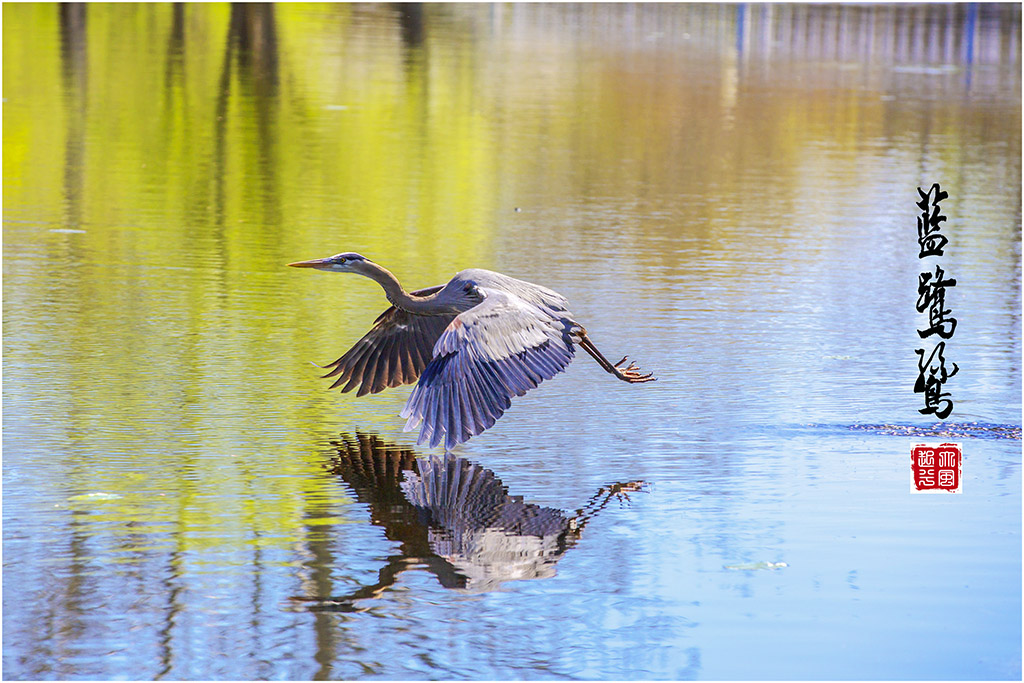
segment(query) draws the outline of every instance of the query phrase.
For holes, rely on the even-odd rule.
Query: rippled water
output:
[[[4,5],[3,674],[6,679],[615,678],[1020,678],[1021,672],[1021,147],[1019,6],[487,5]],[[417,447],[398,416],[409,388],[358,398],[329,391],[310,362],[332,361],[364,333],[387,301],[371,281],[284,268],[286,262],[352,250],[385,264],[411,289],[441,283],[461,268],[486,267],[558,289],[607,356],[631,356],[660,379],[636,386],[614,381],[586,356],[515,404],[493,428],[447,455]],[[917,313],[916,191],[937,181],[947,193],[943,268],[958,281],[946,301],[959,323],[945,355],[961,369],[946,385],[956,408],[940,425],[913,391],[925,316]],[[951,437],[965,447],[962,494],[911,495],[910,446]]]

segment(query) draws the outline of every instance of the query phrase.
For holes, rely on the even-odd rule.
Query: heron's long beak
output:
[[[321,268],[327,265],[327,259],[314,259],[310,260],[288,263],[287,266],[303,268]]]

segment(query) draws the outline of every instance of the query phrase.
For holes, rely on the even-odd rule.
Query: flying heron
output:
[[[589,353],[605,371],[626,382],[641,383],[655,380],[652,373],[644,374],[626,357],[613,365],[592,344],[585,329],[573,319],[564,296],[544,287],[483,269],[467,269],[456,274],[447,284],[407,292],[391,272],[361,255],[351,252],[286,265],[332,272],[352,272],[380,283],[392,305],[377,318],[372,329],[341,357],[325,367],[331,371],[323,377],[336,377],[331,389],[341,386],[344,393],[358,387],[358,396],[418,381],[400,415],[407,419],[405,431],[422,424],[417,442],[434,447],[443,442],[447,450],[486,430],[511,406],[511,396],[520,396],[565,369],[573,358],[577,344]]]

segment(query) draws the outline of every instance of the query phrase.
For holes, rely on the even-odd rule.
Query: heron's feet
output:
[[[624,381],[631,383],[642,383],[656,380],[651,373],[643,374],[639,367],[631,361],[627,367],[621,367],[627,362],[628,357],[624,356],[619,362],[613,365],[610,361],[601,354],[584,332],[579,339],[580,346],[592,356],[604,370]]]
[[[631,502],[630,498],[628,494],[631,492],[643,491],[647,483],[643,481],[636,481],[634,482],[620,483],[612,485],[610,492],[621,504],[626,504]]]
[[[620,367],[629,359],[625,355],[620,361],[613,366],[613,374],[622,380],[631,383],[642,383],[656,380],[652,373],[642,374],[641,370],[634,362],[630,362],[627,367]]]

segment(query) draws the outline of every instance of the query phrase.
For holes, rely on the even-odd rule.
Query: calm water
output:
[[[9,679],[612,678],[754,678],[1019,679],[1021,675],[1021,47],[1019,6],[658,6],[432,5],[406,11],[387,5],[3,5],[3,676]],[[409,388],[362,398],[330,392],[308,361],[332,361],[365,332],[387,301],[367,279],[283,268],[285,262],[352,250],[384,263],[411,288],[441,283],[463,267],[487,267],[558,289],[607,356],[629,354],[660,381],[635,387],[613,380],[586,356],[516,404],[494,428],[448,455],[416,447],[398,415]],[[945,353],[961,370],[945,384],[956,408],[939,430],[913,390],[925,316],[917,313],[916,188],[939,182],[945,191],[947,303],[959,323]],[[962,495],[911,495],[910,446],[952,438],[965,447]]]

